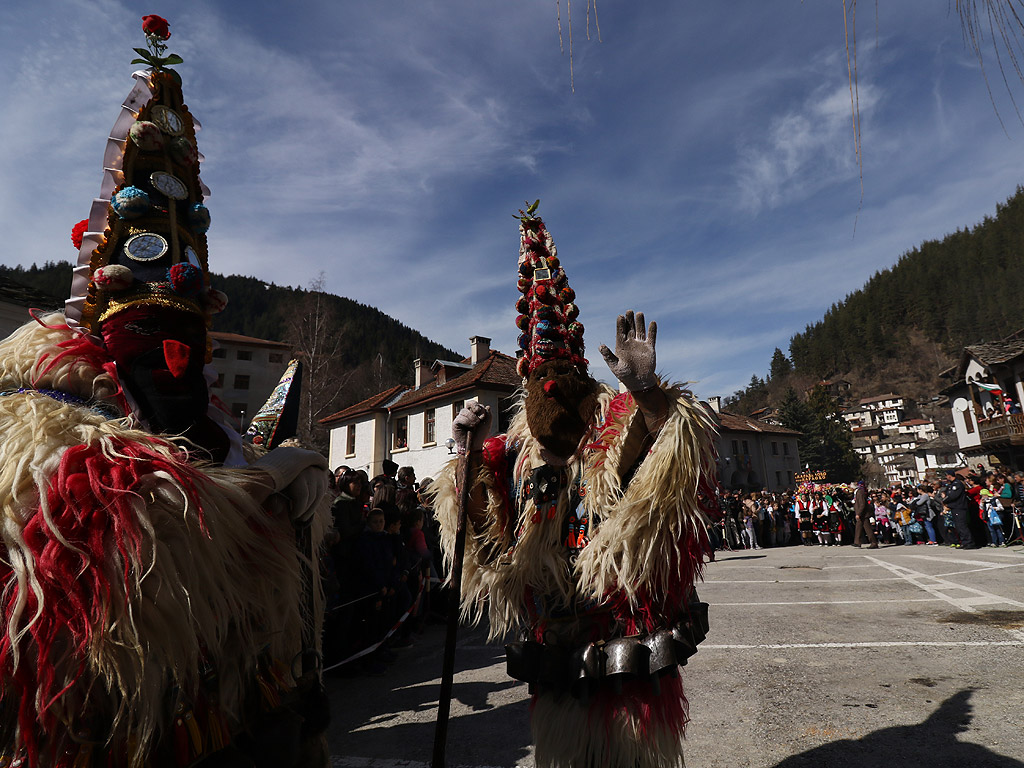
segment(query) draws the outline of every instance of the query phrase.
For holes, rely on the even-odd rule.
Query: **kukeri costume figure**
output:
[[[487,439],[490,411],[476,402],[468,405],[454,421],[454,437],[470,466],[469,523],[462,589],[462,614],[477,621],[487,612],[492,638],[520,630],[525,640],[507,646],[508,674],[530,683],[533,700],[531,720],[537,766],[682,766],[682,737],[688,711],[678,670],[707,633],[707,605],[699,602],[693,585],[710,550],[707,527],[715,496],[713,422],[688,390],[659,382],[655,374],[656,325],[630,312],[618,319],[615,351],[602,347],[602,356],[628,391],[619,394],[589,377],[574,297],[543,221],[529,212],[521,220],[519,327],[523,330],[519,371],[526,381],[522,404],[506,435]],[[442,475],[436,502],[446,556],[453,556],[458,502],[453,461]]]
[[[3,765],[180,768],[211,757],[204,765],[287,765],[324,763],[315,656],[321,614],[317,570],[311,561],[326,528],[325,462],[317,453],[281,448],[247,462],[240,440],[210,403],[203,368],[209,352],[206,324],[225,298],[209,288],[205,233],[207,224],[192,119],[182,101],[180,79],[158,60],[168,30],[163,19],[149,31],[153,68],[140,72],[107,144],[103,191],[88,220],[75,229],[81,254],[68,310],[33,320],[0,344],[0,579],[3,589],[0,653],[0,753]]]

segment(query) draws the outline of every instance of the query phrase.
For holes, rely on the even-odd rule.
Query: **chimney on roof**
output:
[[[433,374],[429,365],[421,359],[418,358],[413,361],[414,369],[414,376],[415,388],[418,389],[433,381]]]
[[[474,366],[486,359],[490,353],[490,345],[491,339],[483,336],[474,336],[469,338],[471,346],[470,364]]]
[[[712,410],[716,413],[721,413],[721,396],[713,396],[708,398],[708,403]]]

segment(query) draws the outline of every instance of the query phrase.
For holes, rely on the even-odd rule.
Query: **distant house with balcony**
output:
[[[984,343],[964,347],[957,365],[943,373],[952,382],[941,392],[949,397],[955,433],[960,451],[968,459],[981,458],[988,464],[998,463],[1016,469],[1024,467],[1024,416],[1020,412],[1024,396],[1024,329],[998,342]]]
[[[732,490],[762,490],[777,491],[796,487],[795,474],[803,469],[800,463],[797,440],[802,433],[781,426],[722,410],[719,397],[711,397],[706,405],[719,430],[716,442],[720,483],[724,488]]]
[[[321,420],[330,430],[329,461],[332,468],[344,465],[367,471],[370,477],[381,473],[383,460],[391,460],[402,466],[413,466],[418,478],[435,477],[454,455],[446,442],[451,435],[452,422],[467,401],[474,400],[490,407],[492,415],[491,434],[506,432],[518,401],[517,392],[523,381],[516,372],[516,359],[490,348],[490,338],[475,336],[470,339],[471,357],[458,361],[416,359],[412,361],[414,386],[396,385]]]

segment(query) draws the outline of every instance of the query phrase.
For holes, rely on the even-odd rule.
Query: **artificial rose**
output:
[[[156,15],[147,15],[142,18],[143,23],[142,28],[144,33],[148,35],[152,35],[162,40],[168,39],[170,35],[169,28],[169,24],[166,19]]]
[[[86,232],[88,225],[88,220],[82,220],[73,227],[71,234],[71,240],[76,250],[81,249],[84,233]]]

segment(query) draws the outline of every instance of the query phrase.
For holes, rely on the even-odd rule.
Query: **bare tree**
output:
[[[328,445],[327,431],[319,424],[319,420],[333,412],[353,372],[345,369],[343,362],[342,345],[344,330],[339,323],[336,312],[325,289],[326,281],[325,273],[321,272],[309,285],[308,290],[288,322],[287,339],[303,364],[302,395],[300,406],[299,437],[304,442],[326,452]]]

